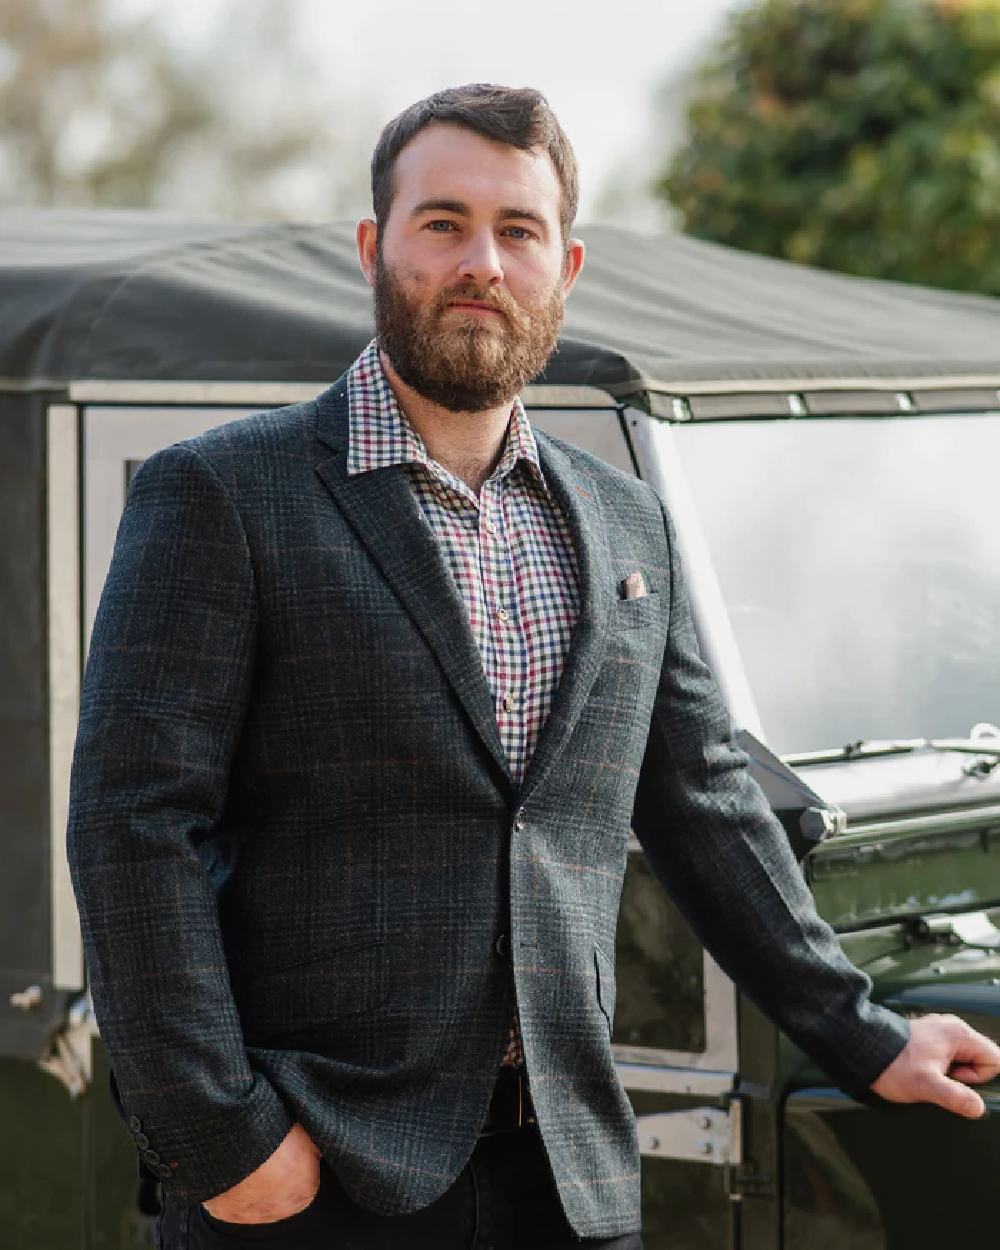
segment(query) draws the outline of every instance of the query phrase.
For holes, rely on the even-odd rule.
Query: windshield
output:
[[[778,753],[837,747],[860,738],[965,736],[975,722],[1000,720],[1000,412],[926,417],[719,422],[674,427],[676,440],[769,744]]]

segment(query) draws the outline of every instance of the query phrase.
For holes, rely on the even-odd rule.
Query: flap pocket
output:
[[[319,954],[284,965],[260,969],[234,983],[241,1014],[252,1032],[296,1032],[323,1023],[347,1019],[369,1011],[384,1001],[386,973],[384,951],[378,942]]]

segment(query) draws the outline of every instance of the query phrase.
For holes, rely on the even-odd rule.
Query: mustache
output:
[[[485,305],[504,315],[509,320],[516,320],[519,309],[509,293],[490,288],[478,288],[473,285],[465,284],[446,289],[439,294],[436,302],[437,306],[435,311],[440,312],[457,302],[473,302]]]

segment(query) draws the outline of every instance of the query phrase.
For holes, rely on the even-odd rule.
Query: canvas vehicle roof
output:
[[[189,219],[151,211],[5,210],[0,216],[0,385],[40,387],[82,379],[285,381],[332,381],[372,336],[371,297],[355,258],[353,222],[312,225]],[[569,300],[561,347],[539,383],[598,387],[618,396],[645,397],[702,390],[789,389],[946,377],[966,386],[1000,379],[1000,300],[838,275],[740,252],[680,235],[648,236],[605,225],[580,228],[589,251],[584,274]]]

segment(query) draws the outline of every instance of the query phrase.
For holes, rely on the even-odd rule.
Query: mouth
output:
[[[487,314],[500,316],[504,315],[495,306],[473,302],[455,301],[447,307],[464,312],[482,315]]]

